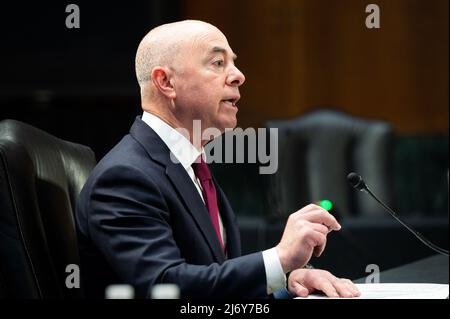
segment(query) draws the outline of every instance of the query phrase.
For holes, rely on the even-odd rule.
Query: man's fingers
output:
[[[314,223],[310,223],[311,227],[315,230],[313,236],[315,245],[314,250],[313,252],[315,257],[320,257],[324,250],[326,245],[326,241],[327,241],[326,237],[329,232],[328,228],[326,226],[319,224]]]
[[[313,252],[315,257],[317,257],[317,258],[321,256],[325,249],[325,245],[321,246],[317,246],[314,250],[314,252]]]
[[[315,209],[317,210],[312,210],[302,214],[302,217],[306,219],[310,222],[324,225],[330,229],[333,230],[340,230],[341,226],[337,221],[334,216],[333,216],[325,210],[323,209]]]
[[[315,257],[320,257],[325,249],[325,246],[316,246],[314,249],[313,253]]]
[[[308,205],[299,210],[299,212],[304,213],[305,213],[315,210],[320,209],[324,209],[320,206],[315,204],[308,204]]]
[[[317,231],[311,231],[308,233],[308,237],[307,242],[310,244],[311,248],[318,246],[325,246],[326,244],[326,240],[327,236],[322,233]]]
[[[340,297],[346,298],[350,298],[354,297],[353,293],[353,289],[347,283],[342,280],[337,279],[333,281],[333,284],[335,289],[338,293]]]
[[[319,282],[317,287],[315,288],[321,291],[328,297],[334,298],[338,298],[339,296],[339,295],[332,283],[328,280],[324,279]]]
[[[309,294],[309,290],[303,286],[299,283],[298,282],[294,282],[293,287],[294,291],[297,296],[303,297],[307,297]]]
[[[352,293],[353,295],[353,297],[357,297],[361,296],[361,293],[357,287],[351,280],[342,278],[341,281],[345,283]]]
[[[314,247],[314,251],[313,252],[315,257],[320,257],[325,249],[327,241],[326,235],[322,234],[323,233],[316,232],[317,235],[318,233],[317,246]]]
[[[326,235],[329,233],[329,228],[324,225],[315,223],[310,223],[311,226],[314,230],[323,234]]]

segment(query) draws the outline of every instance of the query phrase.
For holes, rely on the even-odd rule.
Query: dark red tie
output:
[[[192,164],[192,167],[196,176],[200,181],[202,187],[202,191],[203,197],[211,219],[220,242],[223,251],[225,251],[220,230],[219,219],[218,207],[217,202],[217,195],[215,187],[208,167],[200,155],[200,163],[196,162]]]

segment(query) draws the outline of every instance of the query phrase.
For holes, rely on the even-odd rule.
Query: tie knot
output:
[[[196,176],[200,181],[204,181],[209,180],[211,179],[211,175],[209,169],[207,165],[204,161],[202,157],[201,155],[199,163],[198,160],[192,164],[192,167]]]

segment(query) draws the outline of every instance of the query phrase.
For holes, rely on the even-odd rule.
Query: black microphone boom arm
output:
[[[396,213],[388,206],[385,204],[374,195],[365,183],[361,176],[357,174],[352,172],[353,173],[348,174],[347,179],[352,187],[360,191],[366,192],[370,196],[376,201],[387,211],[401,224],[412,233],[424,244],[431,249],[438,253],[448,256],[448,250],[442,249],[444,248],[439,247],[432,243],[421,234],[413,229],[400,219]]]

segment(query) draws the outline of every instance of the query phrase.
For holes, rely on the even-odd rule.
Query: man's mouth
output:
[[[238,102],[239,98],[229,98],[231,99],[226,99],[222,100],[222,102],[228,105],[233,107],[237,107],[236,103]]]

